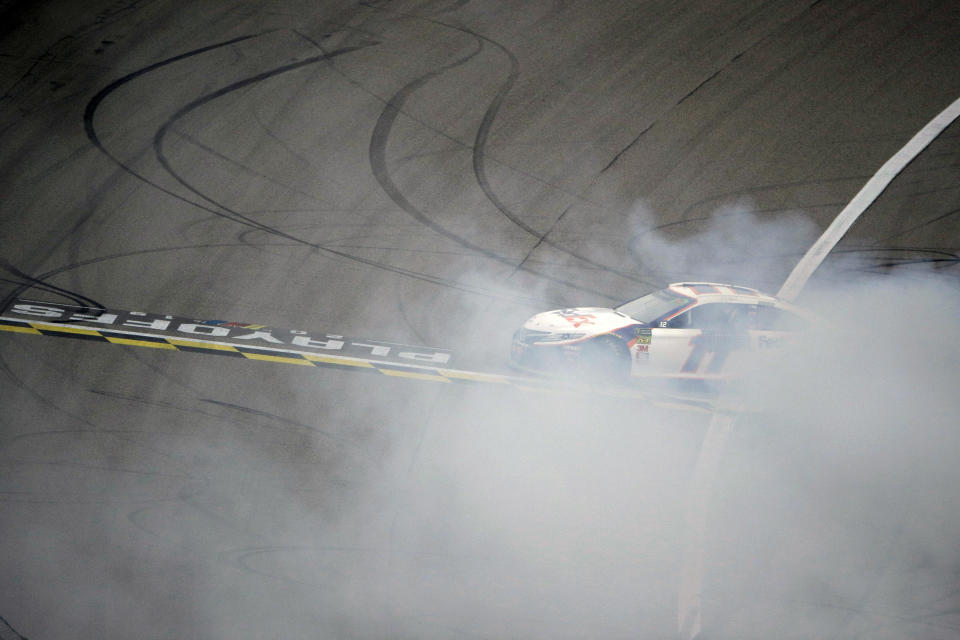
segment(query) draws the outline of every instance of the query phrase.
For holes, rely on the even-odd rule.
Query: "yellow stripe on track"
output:
[[[237,348],[229,345],[178,339],[172,338],[166,338],[167,342],[173,345],[184,347],[201,349],[218,350],[223,351],[238,352]]]
[[[130,346],[135,346],[161,349],[172,350],[177,350],[177,347],[171,344],[164,342],[158,342],[132,339],[109,336],[105,336],[107,341],[114,344],[118,344]]]
[[[452,381],[448,378],[440,375],[389,369],[379,369],[377,370],[384,374],[390,376],[432,381],[449,383]]]
[[[280,363],[302,365],[309,366],[313,366],[311,362],[303,358],[299,358],[276,356],[254,353],[241,352],[244,357],[249,359]]]
[[[510,380],[506,377],[493,374],[487,374],[454,370],[444,369],[439,369],[440,373],[444,376],[455,379],[479,382],[506,384],[510,384]]]
[[[30,327],[22,326],[4,325],[0,325],[0,330],[19,333],[23,333],[37,335],[43,335],[40,331],[34,328]]]
[[[53,325],[38,323],[30,323],[30,325],[41,332],[46,331],[52,331],[58,333],[63,333],[83,335],[98,336],[103,337],[99,330],[86,329],[71,327],[60,325]]]
[[[313,362],[351,366],[367,368],[375,368],[374,365],[366,361],[320,355],[308,354],[304,354],[307,359]]]

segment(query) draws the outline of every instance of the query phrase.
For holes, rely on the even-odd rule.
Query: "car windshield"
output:
[[[661,318],[694,302],[693,299],[680,295],[668,289],[664,289],[647,295],[623,304],[616,308],[616,310],[640,322],[649,323]]]

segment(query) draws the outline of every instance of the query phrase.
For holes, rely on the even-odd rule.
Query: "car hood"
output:
[[[625,315],[610,308],[592,307],[579,307],[554,310],[540,313],[530,318],[524,325],[524,329],[541,332],[547,332],[561,334],[571,334],[594,335],[606,333],[628,326],[642,324]]]

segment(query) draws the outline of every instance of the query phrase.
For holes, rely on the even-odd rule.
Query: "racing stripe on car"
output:
[[[453,383],[504,385],[522,391],[552,394],[575,392],[625,398],[643,399],[658,407],[699,411],[710,411],[697,403],[678,398],[659,400],[647,392],[615,386],[599,387],[578,385],[547,379],[528,378],[473,371],[431,367],[422,365],[381,362],[371,359],[303,352],[287,349],[260,348],[194,339],[169,337],[131,332],[28,321],[10,318],[0,318],[0,332],[31,335],[43,335],[95,341],[125,346],[226,356],[273,363],[357,371],[366,371],[392,377],[446,384]]]

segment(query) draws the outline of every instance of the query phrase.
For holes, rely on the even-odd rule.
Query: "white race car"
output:
[[[695,282],[677,283],[614,308],[581,307],[547,311],[531,317],[514,335],[511,352],[511,365],[522,370],[537,372],[621,379],[629,376],[708,380],[736,378],[759,367],[814,321],[814,317],[801,309],[751,288],[723,284]]]

